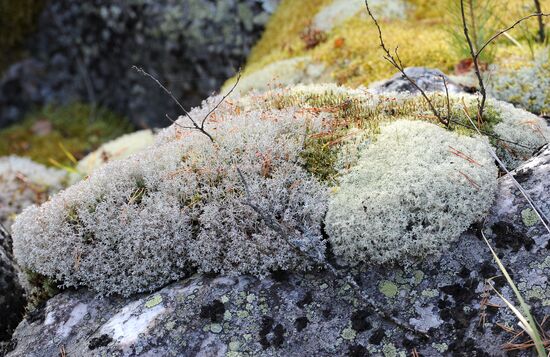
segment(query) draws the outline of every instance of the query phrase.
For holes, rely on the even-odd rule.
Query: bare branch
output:
[[[449,125],[449,121],[444,118],[435,107],[432,102],[423,89],[418,86],[415,81],[406,74],[401,60],[398,53],[398,47],[395,48],[395,57],[392,55],[386,46],[383,37],[382,31],[380,25],[371,11],[367,0],[365,0],[366,9],[370,17],[373,21],[378,31],[380,45],[383,50],[385,54],[383,58],[386,60],[400,72],[403,78],[410,82],[421,94],[428,104],[431,110],[441,123],[445,125]]]
[[[464,0],[460,0],[462,23],[463,21],[463,29],[468,45],[471,57],[473,61],[474,66],[474,70],[480,87],[480,92],[482,96],[481,102],[478,107],[478,111],[477,115],[478,117],[478,121],[482,121],[485,104],[487,95],[485,87],[479,66],[478,58],[480,51],[476,51],[473,44],[469,34],[469,31],[466,19],[465,12]],[[485,46],[482,46],[481,50]]]
[[[199,126],[195,120],[191,116],[189,113],[172,93],[172,92],[165,87],[161,82],[152,75],[140,68],[134,65],[132,68],[144,76],[148,77],[156,83],[161,89],[168,94],[183,112],[192,124],[194,129],[202,133],[208,137],[212,143],[214,141],[213,137],[209,133],[205,131],[203,126]],[[166,117],[173,123],[181,127],[182,126],[178,124],[168,116]]]
[[[448,123],[449,125],[451,121],[451,109],[449,93],[447,82],[445,75],[441,75],[442,80],[444,85],[446,96],[447,115],[446,119]]]
[[[499,141],[514,145],[520,147],[527,149],[533,150],[533,147],[527,146],[520,143],[504,139],[494,134],[478,129],[484,136],[487,136]],[[460,122],[460,121],[455,120],[451,119],[450,122],[457,125],[467,128],[472,129],[477,129],[473,127]]]
[[[239,69],[236,81],[230,90],[225,94],[217,105],[211,110],[209,112],[203,119],[201,123],[201,128],[205,128],[204,127],[206,121],[213,112],[217,110],[217,109],[221,103],[223,103],[228,96],[232,94],[232,93],[236,88],[239,83],[242,73],[241,69],[239,67]]]
[[[549,13],[545,13],[537,12],[539,13],[534,13],[526,16],[516,21],[515,23],[508,27],[500,31],[495,34],[487,41],[482,45],[475,55],[478,58],[481,53],[489,44],[500,36],[504,34],[509,31],[522,22],[533,17],[538,17],[540,22],[543,17],[547,17],[550,16],[550,14]],[[544,23],[543,25],[543,30],[544,28]],[[544,34],[544,29],[543,32]]]

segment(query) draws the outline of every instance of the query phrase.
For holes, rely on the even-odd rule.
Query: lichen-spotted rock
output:
[[[344,356],[384,355],[389,356],[407,356],[415,349],[422,356],[458,355],[471,356],[505,356],[502,345],[514,337],[499,326],[518,329],[515,317],[486,285],[486,279],[500,275],[485,244],[478,235],[481,227],[473,226],[438,259],[434,258],[405,268],[373,267],[367,271],[352,270],[362,288],[379,308],[420,330],[427,331],[429,337],[407,332],[384,319],[362,300],[346,282],[334,278],[327,271],[317,271],[307,275],[277,272],[266,278],[213,276],[195,276],[152,293],[123,299],[114,297],[102,299],[87,290],[67,291],[51,299],[44,307],[20,324],[13,337],[16,348],[9,356],[50,356],[59,354],[61,350],[69,356]],[[510,178],[504,177],[500,181],[497,199],[485,226],[488,237],[517,283],[536,317],[540,320],[550,313],[549,288],[550,263],[547,252],[550,235],[544,232],[542,225],[523,212],[527,207],[519,193],[511,186]],[[513,173],[546,215],[550,214],[549,200],[550,146]],[[513,294],[502,278],[496,278],[495,287],[514,302]],[[529,356],[532,351],[520,350],[517,355]],[[518,343],[527,341],[519,337]]]

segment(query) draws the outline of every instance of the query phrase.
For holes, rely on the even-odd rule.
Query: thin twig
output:
[[[540,11],[540,5],[537,9],[537,13],[531,14],[523,17],[515,22],[510,26],[498,32],[492,36],[478,49],[476,49],[470,37],[468,25],[466,20],[464,0],[460,0],[461,10],[461,14],[463,25],[463,29],[469,49],[471,57],[473,62],[475,75],[477,77],[481,95],[481,100],[478,106],[477,120],[481,123],[483,119],[483,114],[485,107],[487,95],[479,64],[479,57],[483,51],[488,45],[499,37],[512,29],[519,24],[528,19],[534,17],[538,17],[540,23],[543,17],[550,16],[550,14],[545,14]],[[471,4],[469,9],[473,11]]]
[[[487,41],[483,44],[477,52],[477,56],[478,58],[481,53],[489,44],[500,36],[512,29],[519,24],[524,21],[533,17],[538,17],[540,18],[550,16],[550,14],[548,13],[534,13],[529,15],[528,15],[518,20],[513,24],[505,29],[501,30],[495,34]]]
[[[449,93],[447,82],[445,75],[441,75],[441,77],[443,81],[444,86],[446,95],[447,115],[447,120],[448,124],[450,124],[451,116],[451,109]]]
[[[494,134],[484,131],[480,130],[480,132],[484,135],[492,138],[496,140],[514,145],[520,147],[527,149],[533,150],[533,147],[527,146],[520,143],[519,143],[505,139],[502,138]],[[455,120],[451,119],[450,122],[466,128],[472,129],[476,129],[475,128],[460,122],[460,121]]]
[[[372,298],[365,294],[355,279],[351,274],[344,274],[340,272],[329,262],[325,260],[324,256],[320,253],[312,254],[311,250],[301,245],[296,241],[290,238],[283,226],[252,201],[252,196],[247,182],[240,169],[236,167],[239,176],[245,191],[246,196],[244,203],[253,209],[260,217],[264,221],[266,225],[272,229],[299,254],[305,256],[309,259],[322,266],[334,276],[339,281],[345,281],[352,286],[354,290],[361,298],[368,305],[380,316],[385,319],[406,330],[418,335],[429,338],[428,332],[416,328],[385,311],[379,308],[376,303]]]
[[[473,61],[474,66],[474,70],[480,87],[480,92],[482,96],[481,102],[478,107],[478,111],[477,115],[478,117],[478,121],[482,121],[485,104],[487,95],[486,90],[481,73],[479,66],[478,59],[480,52],[484,47],[483,45],[478,52],[476,51],[473,44],[469,34],[469,31],[466,19],[464,4],[464,0],[460,0],[462,21],[464,34],[466,38],[471,56]]]
[[[449,125],[449,120],[444,118],[435,107],[423,89],[418,86],[416,82],[405,73],[404,67],[399,56],[397,46],[394,52],[396,57],[392,55],[386,46],[383,37],[382,31],[380,25],[371,11],[367,0],[365,0],[366,9],[369,15],[373,21],[378,31],[380,45],[383,50],[385,54],[383,58],[386,60],[400,72],[402,76],[414,86],[421,94],[427,102],[430,108],[434,115],[438,118],[441,123],[445,125]]]
[[[236,81],[232,87],[222,98],[214,108],[210,110],[206,116],[203,119],[201,123],[201,128],[205,128],[204,127],[206,121],[213,112],[216,111],[223,101],[224,102],[227,97],[232,94],[232,93],[236,88],[241,78],[242,72],[240,68],[239,68],[237,77]]]
[[[488,143],[484,141],[488,151],[491,155],[496,161],[503,171],[509,176],[516,187],[526,199],[548,232],[550,233],[550,222],[544,213],[533,201],[528,194],[509,171]],[[472,119],[469,113],[465,104],[463,102],[463,110],[472,125],[478,133],[480,135],[482,135]]]
[[[192,124],[194,129],[197,130],[205,135],[213,142],[215,142],[213,138],[209,133],[204,130],[204,126],[199,126],[189,113],[173,94],[170,90],[169,90],[156,78],[141,68],[134,65],[132,68],[144,76],[148,77],[152,80],[166,93],[167,93],[183,112],[188,119],[189,119]],[[171,121],[174,122],[176,121]]]

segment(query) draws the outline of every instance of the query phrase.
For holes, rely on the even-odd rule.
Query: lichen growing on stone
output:
[[[327,231],[338,254],[350,249],[359,254],[363,252],[345,239],[361,220],[346,221],[363,213],[351,211],[350,202],[361,200],[366,194],[379,204],[371,210],[374,221],[366,232],[376,232],[373,249],[383,256],[372,260],[392,260],[434,253],[484,213],[496,180],[495,169],[480,138],[473,138],[474,130],[465,126],[462,101],[470,111],[475,109],[476,96],[451,96],[451,115],[457,123],[449,128],[440,128],[422,97],[406,94],[374,95],[363,89],[313,85],[274,89],[262,95],[238,96],[224,102],[208,119],[207,130],[213,134],[214,143],[197,131],[186,129],[188,119],[182,115],[176,124],[160,132],[152,146],[125,159],[109,162],[92,173],[89,178],[71,187],[40,207],[32,207],[19,216],[14,231],[16,256],[23,267],[54,279],[68,286],[87,285],[104,294],[119,293],[124,295],[154,289],[194,272],[249,273],[261,276],[274,269],[303,270],[310,268],[313,261],[295,250],[294,243],[321,256],[326,245],[321,233],[330,187],[341,184],[331,203],[332,211],[327,219]],[[498,101],[489,101],[482,129],[493,137],[500,125],[501,132],[519,130],[515,125],[526,113],[521,110],[501,105]],[[403,118],[410,119],[404,127],[411,128],[403,144],[390,135],[380,135],[381,128],[393,128],[390,123]],[[193,118],[200,121],[216,106],[221,97],[213,97],[190,113]],[[382,168],[385,161],[395,163],[392,179],[374,184],[368,179],[385,172]],[[538,144],[541,138],[521,128],[523,132],[515,137],[519,143]],[[395,234],[426,236],[419,244],[399,244]],[[462,155],[462,151],[483,165],[479,172]],[[430,94],[436,105],[444,107],[445,99],[441,94]],[[376,168],[374,176],[363,177],[357,173],[372,166]],[[358,177],[357,183],[373,184],[373,191],[359,189],[353,179]],[[70,251],[62,257],[51,258],[57,251]],[[420,153],[419,149],[433,146],[440,149]],[[399,155],[410,156],[411,162],[402,162]],[[390,142],[388,149],[379,145],[387,138]],[[249,195],[236,168],[242,171]],[[368,260],[349,254],[349,260]],[[446,225],[455,214],[462,218]],[[374,160],[368,155],[371,151],[380,155]],[[273,227],[270,216],[281,226]],[[385,215],[390,221],[383,220],[375,214]],[[411,146],[409,153],[398,151]],[[506,149],[494,140],[500,150]]]
[[[299,152],[304,139],[305,127],[316,126],[313,116],[300,114],[293,110],[273,111],[255,111],[239,114],[228,104],[216,112],[215,122],[208,128],[217,140],[213,145],[206,136],[194,131],[186,131],[175,125],[163,132],[154,146],[129,158],[108,163],[91,174],[89,178],[72,186],[40,207],[29,208],[19,216],[14,227],[14,253],[19,263],[25,268],[56,279],[67,286],[85,285],[103,294],[119,293],[123,295],[152,290],[184,276],[193,270],[263,274],[272,269],[307,269],[312,263],[296,252],[286,239],[299,242],[302,246],[323,252],[324,244],[321,240],[321,223],[326,207],[327,189],[300,166]],[[267,225],[259,214],[248,204],[248,200],[279,222],[286,232],[284,237]],[[212,100],[203,108],[195,110],[191,115],[200,116],[215,104]],[[250,192],[249,198],[236,168],[242,171]]]
[[[409,121],[397,121],[383,127],[375,142],[363,151],[356,167],[342,177],[340,187],[330,200],[325,224],[334,252],[353,263],[364,262],[384,263],[402,261],[414,257],[421,257],[438,252],[447,246],[474,222],[485,214],[491,205],[496,188],[497,169],[481,138],[470,138],[447,132],[433,124]]]

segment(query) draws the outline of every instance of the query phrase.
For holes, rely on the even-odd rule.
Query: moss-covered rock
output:
[[[402,269],[376,266],[340,272],[353,274],[360,285],[360,291],[369,297],[367,302],[343,280],[334,277],[327,269],[306,274],[278,271],[266,277],[197,275],[148,294],[137,295],[127,298],[101,297],[86,289],[65,291],[48,301],[45,306],[20,324],[15,333],[16,349],[9,357],[30,356],[45,357],[58,354],[61,346],[69,354],[80,356],[120,355],[125,356],[153,355],[254,356],[408,356],[414,351],[423,356],[438,357],[445,355],[488,356],[504,357],[510,355],[502,346],[513,338],[521,349],[515,353],[521,357],[532,356],[529,338],[523,334],[517,336],[517,317],[506,307],[500,299],[486,283],[489,278],[506,299],[514,301],[514,294],[501,277],[486,245],[479,237],[479,227],[473,227],[445,250],[440,258],[427,259]],[[550,311],[548,300],[550,265],[546,247],[550,238],[541,225],[524,227],[520,214],[526,203],[515,189],[509,176],[500,179],[496,201],[487,220],[486,235],[497,250],[535,316],[541,321]],[[513,174],[522,179],[522,183],[547,216],[550,211],[550,183],[547,179],[550,160],[550,147]],[[417,333],[395,325],[388,316],[409,324]]]
[[[432,128],[434,139],[418,133],[407,139],[421,153],[431,150],[438,136],[448,138],[441,143],[437,164],[421,160],[422,173],[430,174],[430,164],[444,168],[437,183],[443,200],[426,207],[427,215],[435,218],[442,203],[462,208],[468,206],[477,181],[483,193],[478,197],[488,205],[495,167],[477,145],[471,153],[474,132],[465,119],[463,105],[469,110],[475,109],[476,97],[467,95],[451,96],[451,127],[440,126],[421,96],[408,94],[376,95],[361,89],[315,85],[276,89],[265,94],[231,98],[218,106],[219,97],[211,98],[189,115],[199,122],[216,107],[206,122],[206,129],[214,141],[196,130],[187,128],[189,118],[181,116],[175,124],[159,133],[153,145],[124,159],[109,162],[92,173],[89,178],[69,188],[39,207],[30,208],[18,217],[14,229],[14,251],[22,267],[52,278],[68,286],[86,285],[104,294],[128,294],[153,290],[196,271],[264,275],[275,269],[306,270],[315,265],[300,253],[300,248],[322,260],[327,239],[322,234],[329,189],[337,187],[350,171],[368,161],[368,153],[375,148],[377,138],[383,137],[383,125],[407,118],[422,127]],[[498,101],[490,101],[481,127],[500,150],[505,150],[498,128],[504,128],[515,135],[518,123],[529,114],[513,107],[509,110]],[[475,220],[483,217],[486,205],[475,205],[447,238],[451,240]],[[521,127],[521,133],[514,137],[519,144],[529,148],[545,142],[538,131],[530,132]],[[423,222],[423,216],[410,213],[412,222],[394,221],[401,233],[412,227],[433,226]],[[378,165],[386,159],[398,160],[399,156],[381,148]],[[486,173],[478,176],[470,166],[473,161],[486,165]],[[445,97],[433,92],[432,99],[440,108],[446,108]],[[430,182],[414,177],[421,190],[429,190]],[[53,254],[68,248],[74,253],[52,259]],[[433,253],[445,244],[433,243],[425,252]],[[458,173],[452,171],[454,158],[463,165],[456,165]],[[510,151],[510,158],[521,160],[516,151]]]
[[[515,61],[511,61],[505,66],[501,66],[496,68],[490,77],[490,92],[495,98],[512,103],[534,113],[541,114],[546,114],[550,113],[550,49],[542,49],[536,55],[534,60],[527,61],[523,60]]]

